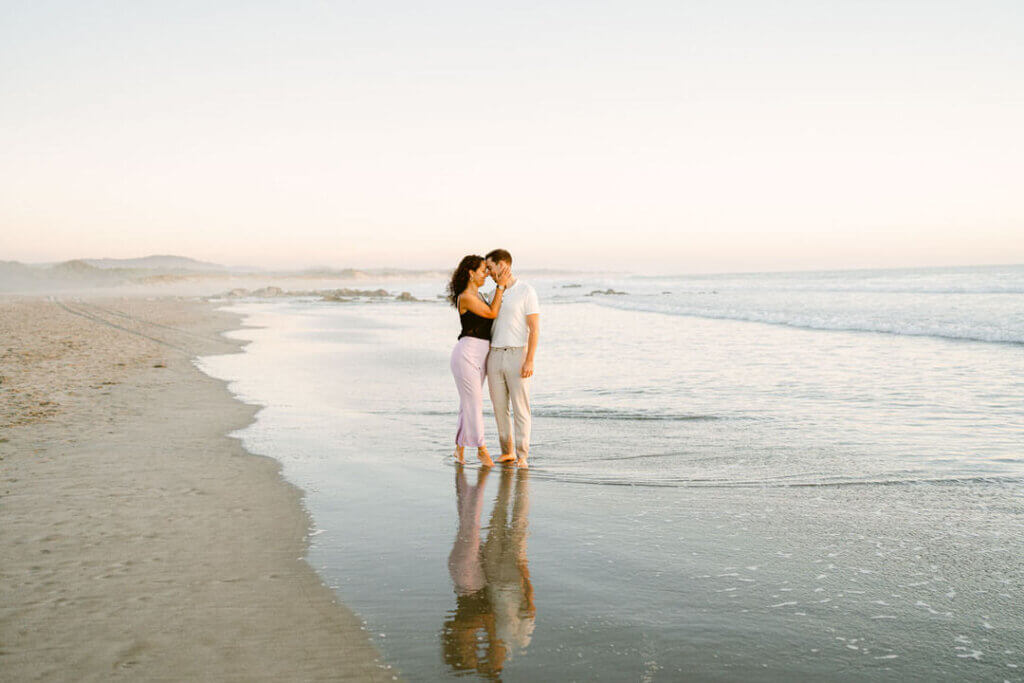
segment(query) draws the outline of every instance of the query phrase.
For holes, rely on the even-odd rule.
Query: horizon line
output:
[[[789,274],[801,273],[810,274],[817,273],[916,270],[932,271],[954,269],[1024,267],[1024,263],[976,263],[918,266],[911,265],[899,266],[862,266],[839,268],[816,268],[737,270],[675,272],[663,271],[648,274],[626,269],[602,269],[586,270],[543,267],[533,268],[518,268],[519,272],[584,275],[631,275],[650,278],[665,277],[744,275]],[[406,268],[391,266],[336,266],[323,264],[287,267],[263,266],[250,264],[232,265],[208,261],[178,254],[149,254],[137,257],[80,257],[56,261],[26,262],[11,260],[6,263],[19,263],[32,267],[53,267],[64,263],[98,261],[136,261],[155,258],[183,259],[207,266],[215,266],[226,270],[243,271],[235,274],[299,274],[310,271],[355,271],[371,273],[375,271],[389,271],[399,273],[450,273],[451,267],[428,266],[421,268]]]

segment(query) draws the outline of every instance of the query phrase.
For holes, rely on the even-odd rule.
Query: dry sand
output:
[[[191,363],[193,356],[239,350],[217,332],[238,326],[238,320],[208,303],[171,298],[91,300],[0,297],[0,680],[392,680],[392,671],[384,668],[355,615],[345,609],[304,560],[309,519],[301,505],[301,491],[282,480],[277,462],[247,453],[227,433],[251,422],[255,409],[233,400],[223,383],[200,373]]]

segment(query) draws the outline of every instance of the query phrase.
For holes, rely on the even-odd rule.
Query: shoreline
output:
[[[173,298],[61,299],[0,297],[0,389],[4,394],[0,443],[0,550],[5,560],[0,572],[0,679],[152,680],[319,679],[393,680],[394,672],[381,662],[358,617],[341,604],[306,559],[311,518],[302,503],[304,492],[283,478],[279,461],[247,452],[230,433],[251,423],[258,409],[231,396],[226,382],[207,376],[193,363],[197,356],[239,352],[244,345],[219,334],[240,327],[240,318],[208,302]]]

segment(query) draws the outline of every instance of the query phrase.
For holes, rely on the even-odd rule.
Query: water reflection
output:
[[[473,672],[488,678],[497,677],[514,653],[523,652],[530,642],[534,628],[536,611],[526,552],[529,503],[529,470],[501,469],[498,493],[488,526],[486,539],[482,541],[480,523],[487,479],[492,471],[486,467],[477,470],[476,485],[469,485],[465,468],[457,464],[455,480],[459,527],[449,558],[449,568],[456,595],[456,607],[448,616],[442,630],[442,654],[445,662],[454,673]]]

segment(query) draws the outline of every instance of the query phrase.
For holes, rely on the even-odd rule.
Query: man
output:
[[[512,255],[504,249],[496,249],[487,254],[485,258],[489,273],[497,279],[504,269],[510,272],[500,311],[492,326],[491,344],[486,371],[490,396],[496,418],[502,453],[497,462],[510,462],[515,460],[518,467],[527,468],[531,425],[529,390],[539,336],[539,305],[536,291],[528,284],[511,275]]]

